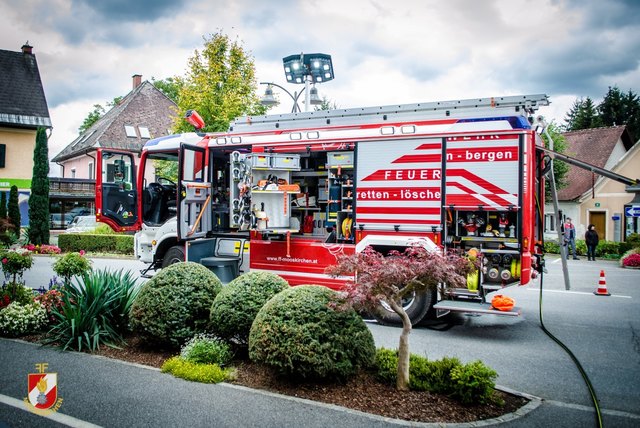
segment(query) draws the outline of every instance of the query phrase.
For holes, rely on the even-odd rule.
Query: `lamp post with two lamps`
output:
[[[264,95],[261,100],[261,104],[269,106],[278,104],[278,100],[274,97],[272,88],[275,87],[282,89],[293,101],[292,113],[301,111],[297,101],[303,92],[305,95],[305,111],[309,111],[309,106],[323,104],[315,87],[315,83],[324,83],[334,78],[334,72],[330,55],[318,53],[310,54],[302,54],[297,55],[291,55],[283,58],[283,65],[287,82],[294,84],[304,84],[305,88],[301,91],[292,93],[282,86],[271,82],[260,82],[261,85],[268,85]]]

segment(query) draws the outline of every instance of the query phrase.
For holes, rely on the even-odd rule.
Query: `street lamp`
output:
[[[334,72],[330,55],[318,53],[310,54],[302,54],[296,55],[291,55],[283,58],[283,64],[286,78],[288,83],[297,84],[304,84],[305,88],[301,91],[292,94],[282,86],[269,82],[259,82],[268,86],[261,101],[262,105],[274,105],[279,102],[274,98],[272,87],[274,86],[283,90],[291,97],[294,102],[292,113],[301,111],[297,101],[301,94],[305,92],[305,111],[308,111],[310,105],[321,105],[322,101],[315,86],[316,83],[324,83],[334,78]]]

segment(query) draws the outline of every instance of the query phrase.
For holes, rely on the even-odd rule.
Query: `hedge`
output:
[[[132,235],[116,235],[94,234],[62,234],[58,236],[58,245],[63,252],[76,252],[82,250],[89,252],[104,252],[126,254],[133,254],[134,239]]]
[[[611,259],[618,259],[620,256],[633,247],[634,242],[621,242],[600,240],[596,249],[596,256]],[[546,253],[559,254],[560,248],[556,240],[546,240],[544,243],[544,249]],[[580,255],[586,255],[586,250],[587,250],[585,241],[581,239],[576,239],[576,252]]]

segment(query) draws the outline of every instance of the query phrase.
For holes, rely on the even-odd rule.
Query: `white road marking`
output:
[[[79,428],[100,428],[100,426],[57,412],[52,411],[45,414],[40,414],[32,413],[39,416],[56,422],[70,427]],[[23,401],[4,395],[0,394],[0,403],[8,405],[26,412],[30,412]]]
[[[591,296],[596,296],[592,293],[586,292],[571,291],[563,290],[553,290],[543,289],[543,292],[553,292],[558,293],[575,294]],[[631,300],[632,296],[620,295],[616,295],[612,294],[611,296],[598,296],[601,297],[608,297],[627,298]],[[527,288],[528,291],[534,291],[538,292],[541,290],[538,288]]]
[[[558,407],[562,407],[569,408],[577,410],[593,412],[594,410],[593,406],[588,406],[572,403],[568,403],[552,400],[544,400],[545,403],[553,405]],[[629,412],[623,411],[604,409],[601,408],[601,413],[609,415],[633,419],[640,419],[640,415]]]

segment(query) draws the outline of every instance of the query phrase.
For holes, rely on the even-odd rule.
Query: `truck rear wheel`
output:
[[[168,249],[163,258],[162,265],[162,269],[172,264],[185,261],[185,257],[184,246],[177,245]]]
[[[403,306],[410,320],[412,325],[418,324],[427,314],[429,310],[435,302],[435,292],[432,290],[426,290],[424,291],[417,291],[406,297],[402,301]],[[394,312],[389,305],[385,303],[381,303],[372,314],[378,323],[385,325],[401,325],[402,321],[399,315]]]

